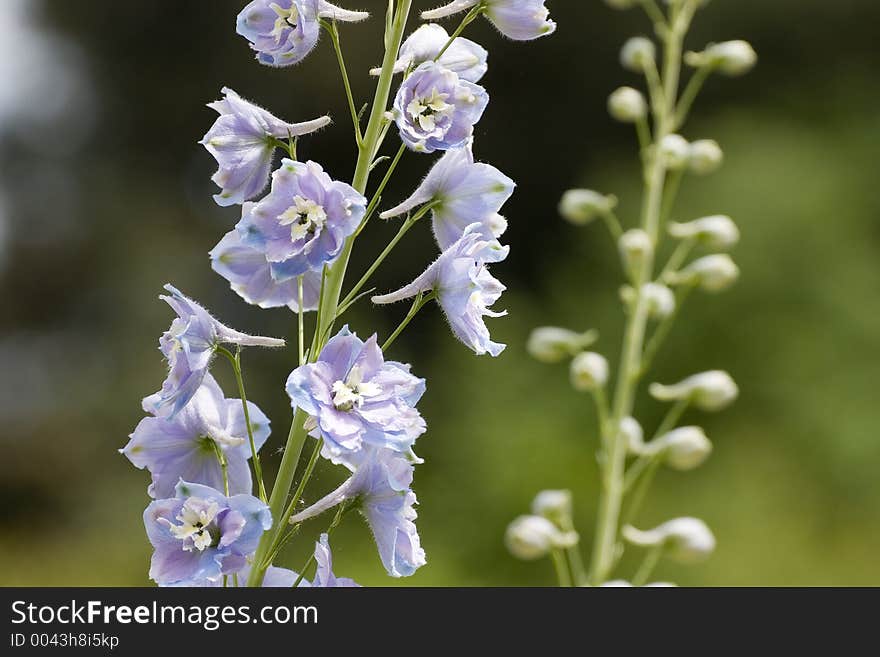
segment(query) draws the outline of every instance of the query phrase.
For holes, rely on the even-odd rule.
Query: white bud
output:
[[[703,51],[710,66],[716,67],[721,73],[731,76],[743,75],[752,69],[757,64],[757,55],[751,44],[743,40],[733,40],[711,45]]]
[[[642,293],[644,301],[647,307],[648,316],[653,318],[662,319],[671,315],[674,311],[676,306],[676,302],[674,294],[667,286],[653,282],[645,284],[642,288]]]
[[[573,356],[592,345],[598,338],[597,332],[593,330],[582,333],[578,333],[567,329],[555,327],[540,327],[533,330],[527,342],[527,350],[532,357],[542,362],[549,363],[556,363]]]
[[[519,516],[509,525],[505,534],[505,542],[508,549],[515,557],[525,560],[534,560],[548,555],[552,549],[572,547],[577,544],[579,538],[576,532],[563,532],[547,518],[533,515]]]
[[[701,218],[685,223],[670,223],[668,227],[669,234],[678,239],[694,239],[713,249],[728,249],[737,244],[740,238],[740,233],[736,225],[730,217],[725,215],[714,215]]]
[[[634,123],[646,117],[648,108],[647,103],[642,93],[631,87],[621,87],[614,91],[610,96],[608,102],[608,109],[611,116],[616,120],[625,123]]]
[[[716,543],[713,533],[703,521],[696,518],[683,517],[671,520],[651,530],[642,531],[628,525],[622,529],[622,534],[625,539],[632,544],[643,547],[663,546],[669,557],[680,562],[689,563],[705,559],[714,551]]]
[[[620,435],[627,446],[628,453],[633,454],[641,454],[645,446],[643,429],[637,420],[631,416],[627,416],[622,419],[620,423]]]
[[[649,449],[653,453],[662,455],[665,464],[674,469],[684,471],[696,468],[706,460],[712,451],[712,445],[702,429],[696,426],[685,426],[673,430],[651,442]]]
[[[632,229],[625,232],[620,238],[618,244],[619,249],[622,260],[626,269],[634,279],[638,278],[638,274],[647,259],[651,258],[653,253],[653,242],[647,232],[641,229]]]
[[[695,141],[690,144],[690,149],[689,166],[691,171],[699,175],[707,175],[716,171],[721,167],[724,157],[723,151],[717,142],[713,140],[705,139]]]
[[[728,76],[738,76],[747,73],[756,65],[758,57],[752,46],[748,42],[741,40],[734,40],[710,45],[700,52],[687,52],[684,58],[686,63],[692,67],[714,69]]]
[[[546,490],[538,493],[532,503],[532,512],[536,515],[544,517],[559,525],[570,522],[572,511],[572,495],[570,491],[566,490]]]
[[[605,3],[610,7],[614,9],[621,10],[631,9],[637,5],[639,0],[605,0]]]
[[[668,170],[683,170],[688,164],[690,159],[691,151],[689,142],[681,136],[676,134],[665,135],[659,145],[659,156]]]
[[[501,237],[506,231],[508,227],[508,222],[506,218],[498,213],[493,213],[488,220],[488,225],[494,237],[497,238]]]
[[[721,292],[733,285],[739,278],[740,270],[728,254],[713,254],[695,260],[682,270],[670,275],[668,282],[675,284],[687,284],[696,285],[706,292]]]
[[[576,225],[585,225],[601,215],[614,209],[618,203],[616,197],[610,195],[606,196],[592,190],[582,189],[574,189],[566,191],[558,206],[560,215],[569,222]]]
[[[737,385],[728,373],[720,370],[715,370],[697,374],[671,385],[664,385],[654,382],[649,388],[650,394],[659,401],[689,401],[698,408],[708,411],[718,411],[728,406],[738,397],[739,391]]]
[[[643,37],[633,37],[626,42],[622,48],[620,58],[622,66],[626,69],[635,72],[643,72],[656,60],[656,46],[650,39]]]
[[[607,383],[609,372],[609,366],[607,360],[599,354],[592,352],[586,352],[576,355],[570,364],[570,378],[572,386],[578,391],[592,391],[603,387]]]

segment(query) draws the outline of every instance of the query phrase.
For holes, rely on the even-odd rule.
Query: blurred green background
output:
[[[116,452],[141,417],[140,398],[158,388],[165,372],[155,341],[171,320],[171,311],[155,297],[170,280],[238,329],[269,335],[292,335],[292,315],[247,307],[209,267],[207,252],[237,219],[235,209],[218,209],[211,200],[213,161],[196,142],[215,119],[205,106],[226,84],[290,121],[331,113],[336,126],[301,142],[301,155],[320,160],[335,177],[350,178],[353,152],[337,70],[327,40],[301,66],[281,71],[260,67],[233,28],[241,2],[5,0],[0,4],[0,294],[0,583],[7,585],[146,585],[149,551],[141,523],[148,477]],[[880,440],[877,434],[880,318],[880,211],[876,162],[880,147],[877,24],[880,7],[874,0],[715,0],[698,18],[689,46],[731,38],[749,38],[762,57],[758,69],[745,79],[712,79],[684,135],[719,140],[728,156],[723,172],[707,179],[688,179],[675,218],[727,213],[737,219],[744,237],[734,256],[744,272],[738,286],[722,296],[694,296],[657,365],[656,378],[668,382],[702,369],[727,368],[743,389],[738,404],[721,414],[685,418],[705,427],[716,448],[710,461],[693,474],[662,473],[639,522],[648,526],[677,515],[699,515],[716,531],[720,547],[708,563],[686,568],[662,563],[656,577],[690,585],[880,585]],[[529,329],[543,323],[601,330],[599,349],[616,360],[622,320],[616,292],[621,281],[616,256],[600,225],[577,229],[558,219],[554,206],[565,188],[584,184],[622,197],[621,214],[631,223],[640,200],[634,135],[605,116],[605,98],[617,85],[639,83],[617,65],[619,45],[629,36],[651,30],[640,12],[614,12],[598,1],[549,0],[558,34],[531,44],[507,42],[482,21],[466,34],[490,49],[490,107],[476,130],[476,154],[518,180],[518,191],[506,207],[512,256],[493,270],[510,288],[501,301],[511,316],[492,322],[493,335],[510,346],[499,359],[477,358],[451,337],[437,310],[423,311],[393,350],[430,384],[420,408],[430,426],[417,449],[427,462],[416,471],[420,532],[430,563],[407,581],[385,576],[365,525],[354,518],[333,537],[337,572],[368,585],[538,585],[554,582],[550,563],[517,563],[502,547],[503,530],[541,488],[573,489],[579,529],[589,545],[597,494],[594,418],[588,398],[569,389],[565,367],[540,366],[524,354]],[[274,432],[264,452],[265,468],[274,471],[290,414],[283,384],[293,358],[250,350],[244,360],[250,396],[273,418]],[[365,70],[379,61],[381,19],[341,30],[358,100],[367,100],[372,87]],[[412,278],[436,253],[425,224],[376,277],[382,291]],[[362,306],[349,317],[355,331],[388,335],[405,309]],[[428,167],[430,158],[408,154],[386,198],[403,198]],[[361,272],[395,229],[375,222],[359,244],[351,272]],[[341,480],[340,470],[322,467],[306,495],[313,499]],[[638,415],[650,429],[663,409],[641,395]],[[285,566],[298,567],[311,547],[306,539],[284,554]],[[380,0],[341,1],[382,15]],[[229,373],[218,362],[217,373],[232,397]],[[437,3],[415,0],[417,10]]]

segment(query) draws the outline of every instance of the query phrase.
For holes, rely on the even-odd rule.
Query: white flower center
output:
[[[449,94],[439,93],[435,87],[429,97],[415,98],[411,101],[407,107],[407,111],[412,119],[418,122],[422,130],[428,132],[433,131],[436,127],[437,117],[443,117],[449,114],[454,110],[454,106],[445,102]]]
[[[169,528],[174,537],[184,541],[183,549],[190,552],[194,548],[201,551],[211,546],[215,541],[215,537],[211,532],[209,527],[216,517],[219,511],[219,505],[214,501],[210,501],[199,498],[193,497],[186,500],[180,513],[176,518],[181,524],[176,526],[172,524]],[[216,526],[214,534],[218,533]]]
[[[365,398],[375,396],[381,393],[381,388],[376,384],[363,381],[363,373],[360,367],[356,365],[351,368],[346,381],[339,380],[334,383],[332,387],[334,407],[339,410],[348,411],[355,407],[360,407],[363,403]]]
[[[327,220],[327,216],[323,207],[312,200],[296,195],[293,200],[293,204],[278,217],[280,225],[290,227],[292,241],[296,241],[308,235],[317,233],[323,228]]]
[[[299,18],[299,14],[295,3],[292,2],[290,9],[285,9],[281,7],[276,3],[272,3],[270,7],[277,15],[273,30],[270,34],[276,39],[276,42],[280,42],[286,29],[291,28],[296,29]]]

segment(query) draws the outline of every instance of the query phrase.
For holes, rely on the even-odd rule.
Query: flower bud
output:
[[[576,532],[563,532],[547,518],[533,515],[519,516],[508,526],[505,536],[505,542],[508,549],[515,557],[525,560],[534,560],[548,555],[552,549],[572,547],[577,544],[579,538]]]
[[[697,374],[671,385],[651,384],[649,391],[654,398],[660,401],[689,401],[698,408],[708,411],[718,411],[729,405],[737,398],[739,391],[737,385],[727,372],[715,370]]]
[[[712,451],[712,445],[701,428],[694,426],[687,426],[674,429],[653,441],[650,446],[652,452],[662,454],[665,464],[674,469],[684,471],[696,468],[706,460]]]
[[[740,233],[736,225],[731,218],[725,215],[715,215],[697,219],[686,223],[670,223],[668,227],[669,234],[678,239],[694,239],[698,241],[712,249],[728,249],[739,243]]]
[[[546,490],[538,493],[532,503],[532,510],[533,514],[547,518],[559,526],[562,526],[570,522],[572,511],[572,495],[570,491],[566,490]]]
[[[668,282],[675,284],[687,284],[696,285],[707,292],[721,292],[733,285],[739,277],[740,270],[728,254],[714,254],[697,259],[679,272],[671,274]]]
[[[570,378],[572,386],[578,391],[592,391],[603,387],[607,383],[609,372],[609,366],[607,360],[599,354],[592,352],[579,353],[572,361],[570,368]]]
[[[715,172],[721,167],[724,157],[723,152],[719,145],[716,141],[706,139],[692,142],[690,148],[689,167],[692,172],[699,175],[707,175]]]
[[[701,52],[688,52],[684,59],[688,65],[695,67],[711,67],[728,76],[738,76],[747,73],[756,65],[758,57],[752,46],[748,42],[741,40],[735,40],[710,45]]]
[[[671,520],[651,530],[642,531],[628,525],[622,529],[623,538],[632,544],[643,547],[663,546],[670,558],[685,563],[690,563],[700,561],[706,558],[714,551],[716,543],[714,535],[704,522],[696,518],[683,517]]]
[[[546,363],[556,363],[573,356],[592,345],[598,338],[597,332],[593,330],[579,333],[566,329],[554,327],[540,327],[533,330],[527,342],[527,349],[530,355],[537,360]]]
[[[643,37],[633,37],[626,42],[622,48],[620,58],[622,66],[626,69],[635,72],[643,72],[656,61],[656,46],[650,39]]]
[[[647,232],[641,229],[632,229],[627,231],[620,237],[618,245],[625,268],[632,278],[638,278],[638,274],[645,263],[647,259],[651,258],[653,254],[653,242]]]
[[[711,45],[705,51],[710,61],[721,72],[726,75],[733,76],[743,75],[752,69],[757,64],[757,55],[751,44],[743,40],[734,40]]]
[[[666,318],[674,312],[676,306],[676,302],[674,294],[667,286],[653,282],[645,284],[642,288],[642,293],[649,317],[659,319]]]
[[[564,219],[575,225],[585,225],[601,215],[614,209],[618,203],[616,197],[610,195],[606,196],[592,190],[582,189],[573,189],[565,192],[558,207],[560,214]]]
[[[645,446],[643,430],[641,426],[637,420],[631,416],[627,416],[622,419],[620,423],[620,435],[627,446],[628,453],[633,454],[641,454]]]
[[[674,134],[664,136],[659,145],[659,156],[668,170],[682,170],[688,165],[691,153],[690,143],[680,135]]]
[[[608,109],[611,116],[616,120],[625,123],[634,123],[646,117],[647,113],[647,103],[642,93],[635,89],[630,87],[621,87],[612,93],[608,101]]]

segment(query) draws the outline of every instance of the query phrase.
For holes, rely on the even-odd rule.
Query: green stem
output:
[[[228,497],[230,493],[229,489],[228,474],[228,462],[225,455],[219,445],[213,440],[211,440],[212,447],[219,462],[221,468],[224,488],[224,494]]]
[[[648,552],[643,562],[632,580],[632,584],[636,587],[643,586],[651,575],[663,554],[664,546],[661,544],[651,548]]]
[[[661,27],[666,25],[666,18],[659,6],[656,4],[655,0],[640,0],[640,3],[646,13],[652,22],[654,22],[656,26]]]
[[[338,29],[335,21],[331,22],[321,21],[330,36],[331,41],[333,45],[342,77],[351,116],[355,133],[356,143],[360,146],[363,140],[358,112],[354,101],[349,78],[341,46]]]
[[[228,359],[232,366],[240,396],[247,432],[250,447],[255,478],[257,483],[260,499],[264,502],[268,501],[262,473],[260,458],[255,445],[255,441],[253,435],[253,428],[251,424],[248,405],[242,374],[240,360],[240,349],[234,355],[228,350],[221,346],[217,346],[216,351]]]
[[[406,317],[384,343],[381,348],[382,352],[386,352],[416,315],[422,307],[435,298],[435,294],[432,292],[426,295],[419,293],[414,300],[412,305]]]
[[[343,501],[339,506],[333,520],[325,532],[329,537],[335,528],[340,524],[342,519],[346,513],[351,508],[346,501]],[[294,588],[298,587],[302,581],[307,571],[311,566],[315,559],[313,552],[304,564],[300,570],[297,578],[292,586]]]
[[[400,0],[395,12],[390,2],[385,35],[385,54],[366,130],[358,147],[358,157],[353,178],[352,185],[359,193],[364,194],[368,185],[370,169],[375,153],[381,145],[386,111],[393,81],[394,67],[402,41],[411,6],[413,0]],[[285,529],[277,522],[284,510],[286,501],[293,484],[296,470],[307,433],[304,427],[306,415],[297,408],[291,425],[286,446],[269,502],[269,506],[276,523],[273,529],[263,534],[256,552],[254,565],[247,586],[257,587],[261,585],[268,564],[265,559],[278,534]],[[323,282],[313,346],[309,353],[309,360],[316,359],[323,345],[323,341],[335,319],[344,278],[356,234],[347,240],[338,258],[329,269]]]
[[[363,231],[378,206],[381,199],[381,195],[389,182],[402,156],[406,150],[406,145],[402,143],[390,164],[381,182],[367,207],[363,221],[357,230],[357,234]]]
[[[707,79],[711,74],[714,69],[710,66],[701,66],[693,74],[681,95],[676,111],[674,124],[676,130],[685,122],[694,102]]]
[[[300,366],[304,364],[305,360],[304,343],[304,322],[303,299],[303,276],[297,277],[298,297],[298,362]]]
[[[594,549],[591,567],[591,580],[594,585],[599,585],[608,579],[617,557],[618,531],[623,498],[627,445],[619,430],[621,420],[632,413],[639,377],[648,316],[642,286],[651,280],[655,261],[651,254],[640,271],[636,287],[638,295],[633,312],[629,315],[624,335],[621,360],[618,372],[612,412],[607,440],[610,444],[610,457],[604,464]],[[681,64],[682,43],[689,21],[676,16],[670,28],[664,33],[665,41],[662,106],[657,110],[654,148],[672,131],[672,122]],[[659,158],[652,156],[647,164],[645,198],[643,204],[641,224],[656,246],[660,225],[666,169]]]
[[[429,205],[423,207],[413,215],[408,217],[401,226],[398,232],[376,259],[357,283],[338,305],[339,312],[337,313],[337,317],[348,308],[349,305],[383,262],[394,249],[400,241],[416,222],[430,210],[431,206]]]
[[[443,47],[434,58],[434,62],[438,61],[453,43],[463,32],[466,27],[477,18],[486,11],[485,4],[481,2],[470,10],[465,16],[459,25],[449,38]]]
[[[667,338],[681,309],[693,287],[692,285],[681,288],[677,296],[675,306],[672,313],[663,319],[654,331],[649,340],[642,356],[642,364],[640,374],[640,378],[645,375],[652,365],[657,354]]]
[[[602,212],[600,215],[608,230],[616,246],[622,235],[623,231],[620,221],[614,211],[609,209]]]
[[[551,550],[551,557],[556,573],[558,582],[560,587],[572,587],[572,582],[571,577],[566,562],[564,554],[559,548]]]

